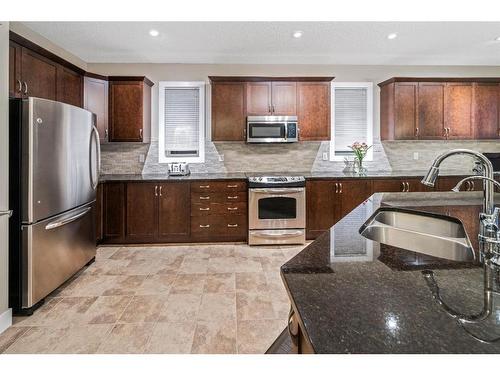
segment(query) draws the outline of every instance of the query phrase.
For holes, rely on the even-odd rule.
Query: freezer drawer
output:
[[[95,257],[96,252],[95,229],[93,215],[94,202],[32,225],[22,225],[22,244],[21,248],[22,254],[22,308],[30,308],[53,291]]]

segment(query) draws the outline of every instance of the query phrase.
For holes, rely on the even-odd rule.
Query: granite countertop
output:
[[[431,268],[441,289],[442,298],[455,309],[463,313],[478,313],[483,307],[483,269],[478,265],[447,261],[376,243],[365,238],[359,234],[359,228],[380,206],[389,206],[417,210],[452,216],[461,220],[477,254],[478,214],[481,210],[482,192],[464,193],[391,193],[375,194],[281,267],[281,275],[302,329],[317,353],[500,353],[500,343],[484,343],[472,337],[452,318],[443,311],[433,299],[421,271]],[[494,338],[500,337],[500,328],[498,319],[484,331]],[[500,195],[496,194],[496,200],[500,203]]]
[[[298,175],[303,176],[307,179],[336,178],[362,178],[407,177],[423,177],[427,171],[398,171],[393,170],[389,171],[368,171],[365,175],[360,175],[352,172],[348,173],[340,171],[322,172],[265,172],[255,173],[245,172],[223,173],[195,173],[185,176],[169,176],[166,174],[103,174],[99,177],[101,182],[110,181],[153,181],[176,180],[213,180],[236,179],[245,179],[252,176],[273,175]],[[463,176],[471,174],[465,171],[449,171],[443,170],[439,175],[456,176]]]

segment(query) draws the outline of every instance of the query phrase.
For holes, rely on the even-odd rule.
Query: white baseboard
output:
[[[12,309],[9,308],[9,309],[4,312],[0,315],[0,334],[7,329],[12,325]]]

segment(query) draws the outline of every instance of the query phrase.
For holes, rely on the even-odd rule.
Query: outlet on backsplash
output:
[[[225,161],[224,160],[224,154],[219,154],[218,156],[218,160],[221,162]]]
[[[144,154],[140,154],[139,157],[139,161],[140,163],[144,163],[145,161],[145,156]]]
[[[323,161],[327,161],[329,160],[328,153],[329,152],[323,152],[322,155],[322,159]]]
[[[418,152],[414,152],[413,154],[413,158],[414,160],[418,160],[419,158],[419,153]]]

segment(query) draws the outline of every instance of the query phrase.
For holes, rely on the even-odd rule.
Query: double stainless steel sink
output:
[[[369,239],[380,243],[435,257],[454,261],[465,262],[475,261],[475,254],[471,244],[462,224],[459,220],[450,217],[396,208],[384,208],[377,210],[359,230],[360,234]]]

